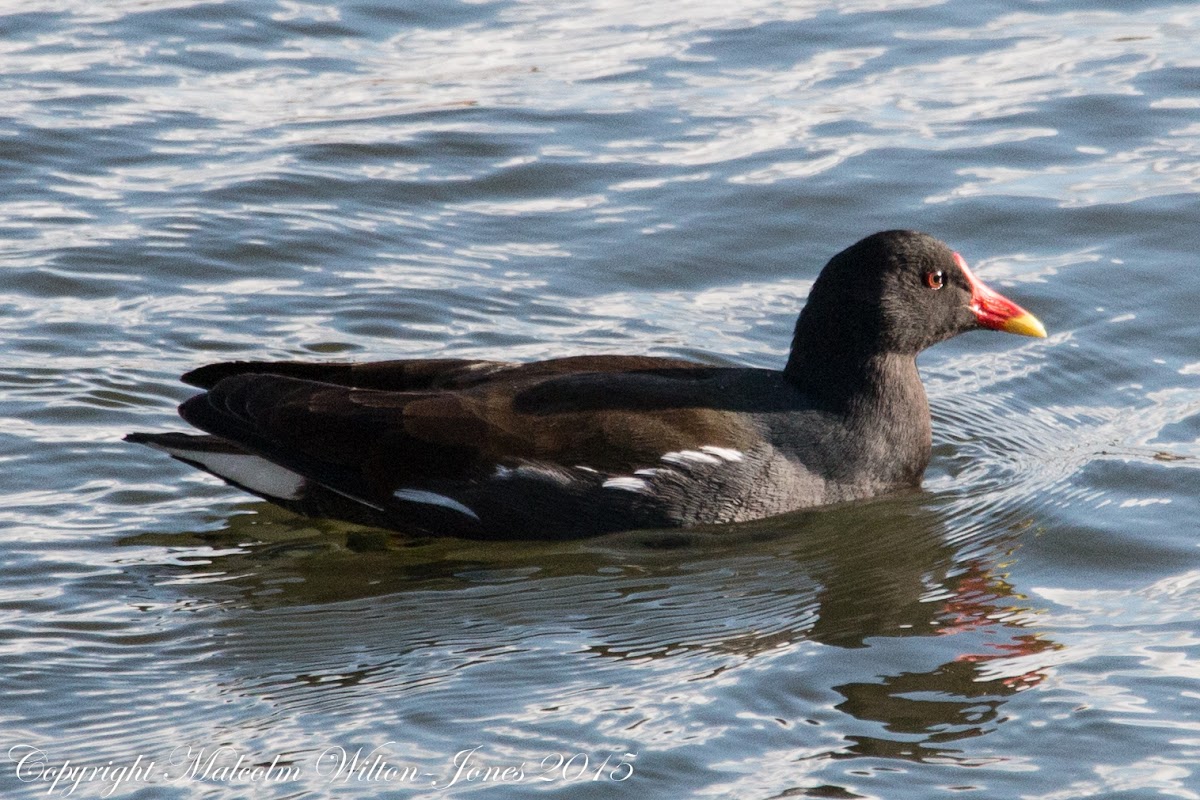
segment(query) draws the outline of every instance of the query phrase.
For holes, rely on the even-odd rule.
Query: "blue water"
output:
[[[0,786],[3,797],[559,797],[1200,798],[1200,500],[1200,227],[1200,7],[1185,3],[752,0],[746,3],[512,2],[20,2],[0,8]],[[211,361],[250,358],[341,360],[453,356],[534,359],[573,353],[630,352],[779,367],[812,278],[832,254],[873,230],[917,227],[950,242],[984,279],[1039,315],[1051,333],[1042,341],[977,332],[936,347],[920,359],[933,410],[936,448],[923,493],[773,520],[683,540],[633,534],[563,545],[423,542],[286,514],[120,437],[130,430],[178,430],[179,372]]]

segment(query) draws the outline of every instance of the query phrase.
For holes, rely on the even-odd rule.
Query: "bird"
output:
[[[637,529],[687,528],[749,521],[918,487],[932,455],[932,432],[928,400],[916,366],[916,355],[929,346],[977,328],[1045,338],[1045,328],[1035,316],[978,280],[960,255],[932,236],[907,229],[875,232],[833,256],[819,273],[801,309],[784,369],[710,365],[683,359],[640,355],[578,355],[533,362],[444,358],[352,363],[237,361],[206,365],[182,375],[182,381],[205,390],[179,405],[179,415],[202,434],[130,432],[126,441],[147,445],[292,512],[397,531],[412,536],[496,540],[565,540]]]

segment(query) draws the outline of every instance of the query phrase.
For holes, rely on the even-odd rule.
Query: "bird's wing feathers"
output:
[[[602,477],[657,465],[664,454],[710,447],[737,449],[754,437],[743,420],[703,407],[706,374],[683,371],[677,377],[656,372],[608,375],[611,405],[598,414],[586,374],[485,382],[460,390],[396,392],[352,387],[285,376],[247,372],[227,377],[181,406],[180,414],[190,423],[333,490],[378,506],[392,502],[401,494],[485,481],[500,468],[532,464],[546,465],[543,469],[588,470]],[[700,391],[699,402],[690,402],[688,388]],[[668,402],[669,388],[682,399]]]
[[[226,378],[243,374],[274,375],[345,386],[392,391],[411,391],[453,387],[471,380],[481,380],[498,371],[516,366],[509,362],[457,359],[426,359],[422,360],[399,360],[365,363],[325,363],[240,361],[211,364],[191,371],[182,376],[183,382],[209,390]]]
[[[532,363],[463,359],[423,359],[357,363],[325,363],[241,361],[216,363],[195,369],[182,376],[183,382],[209,390],[223,379],[242,374],[275,375],[358,388],[401,392],[440,389],[459,389],[498,379],[529,378],[578,373],[675,369],[697,366],[684,360],[651,357],[598,355],[559,358]]]

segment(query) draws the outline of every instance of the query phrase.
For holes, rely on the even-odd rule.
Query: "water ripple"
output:
[[[630,756],[641,795],[934,797],[949,791],[1048,797],[1190,791],[1193,726],[1196,474],[1200,451],[1195,282],[1185,267],[1194,256],[1196,9],[1170,1],[1136,9],[1094,3],[995,8],[936,0],[633,4],[619,2],[365,4],[33,1],[0,17],[1,125],[0,458],[1,465],[0,659],[7,700],[0,721],[11,738],[90,765],[225,745],[263,764],[279,756],[305,773],[264,796],[387,796],[387,787],[331,786],[312,771],[325,749],[401,743],[394,757],[442,776],[455,752],[480,742],[488,763],[536,765],[551,752]],[[540,357],[618,350],[778,368],[813,277],[835,250],[874,228],[924,227],[953,242],[983,276],[1044,318],[1051,338],[1034,342],[978,333],[938,347],[920,359],[934,412],[935,456],[923,492],[716,531],[625,535],[569,545],[430,542],[292,516],[118,441],[130,429],[177,427],[178,373],[208,361],[239,358]],[[208,780],[205,796],[239,798],[247,787]],[[548,787],[616,797],[634,786]],[[189,797],[187,784],[138,787],[162,797]]]

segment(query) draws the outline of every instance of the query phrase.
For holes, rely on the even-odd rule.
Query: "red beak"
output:
[[[975,277],[959,254],[955,253],[955,260],[967,280],[972,292],[970,307],[980,326],[995,330],[1041,338],[1046,338],[1046,332],[1042,323],[1029,312],[984,284]]]

